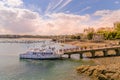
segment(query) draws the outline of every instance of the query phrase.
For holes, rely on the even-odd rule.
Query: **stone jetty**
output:
[[[106,66],[104,65],[91,66],[87,65],[83,65],[79,67],[76,69],[79,74],[85,74],[92,77],[96,78],[98,80],[120,80],[120,63],[116,64],[111,64]]]

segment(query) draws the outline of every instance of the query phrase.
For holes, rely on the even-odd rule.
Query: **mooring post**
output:
[[[120,49],[118,47],[116,50],[115,48],[116,56],[119,56],[120,54]]]
[[[80,53],[80,59],[83,59],[83,55],[84,54]]]
[[[93,59],[95,56],[95,51],[93,49],[91,52]]]
[[[68,54],[68,58],[71,58],[71,54]]]
[[[104,57],[108,56],[107,55],[107,50],[105,50],[107,49],[103,50]]]

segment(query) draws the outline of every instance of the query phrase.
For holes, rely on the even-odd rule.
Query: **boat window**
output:
[[[40,54],[44,55],[44,51],[43,53]]]
[[[34,53],[33,51],[33,55],[36,55],[35,51]]]
[[[46,54],[50,54],[50,55],[54,53],[51,52]]]

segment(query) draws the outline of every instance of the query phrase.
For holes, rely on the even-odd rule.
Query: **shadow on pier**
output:
[[[85,58],[89,58],[93,59],[98,58],[103,58],[112,57],[116,57],[120,56],[120,55],[108,55],[106,56],[101,56],[89,57],[83,57]]]

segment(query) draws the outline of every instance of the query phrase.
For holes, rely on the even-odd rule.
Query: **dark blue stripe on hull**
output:
[[[62,57],[60,58],[19,58],[22,59],[27,59],[38,60],[51,60],[62,59]]]

